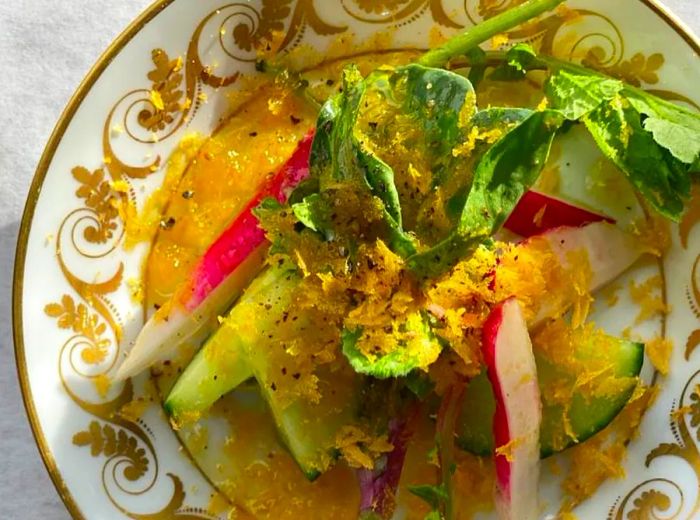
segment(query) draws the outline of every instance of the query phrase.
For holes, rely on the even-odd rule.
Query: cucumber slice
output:
[[[225,393],[233,389],[250,376],[254,376],[259,384],[261,393],[270,409],[281,438],[306,476],[312,480],[329,468],[336,456],[336,437],[341,427],[353,423],[357,416],[361,391],[361,380],[341,355],[336,361],[321,366],[310,375],[304,369],[304,353],[319,350],[323,324],[315,323],[315,316],[308,312],[300,312],[295,300],[300,278],[295,268],[289,264],[271,266],[254,280],[230,312],[225,322],[206,344],[179,379],[168,398],[165,407],[175,418],[205,410]],[[315,383],[318,393],[311,398],[304,394],[307,382]]]
[[[632,395],[637,384],[637,378],[643,365],[644,345],[621,339],[606,337],[605,344],[608,357],[615,362],[611,377],[620,378],[622,382],[616,395],[612,397],[586,397],[579,392],[574,392],[568,416],[576,441],[566,434],[562,418],[563,411],[559,406],[543,404],[540,438],[540,449],[542,458],[584,441],[607,426],[624,407]],[[486,374],[482,373],[470,381],[465,394],[465,403],[459,422],[457,432],[457,443],[461,448],[474,454],[486,456],[493,452],[494,444],[491,427],[495,404],[492,390]],[[535,357],[538,369],[538,382],[543,396],[552,389],[550,383],[557,375],[557,369],[548,363],[535,353]],[[587,344],[581,351],[596,346]]]
[[[337,455],[337,437],[341,427],[357,423],[362,385],[361,375],[356,374],[343,356],[337,356],[333,361],[323,364],[316,364],[312,373],[309,367],[310,353],[323,353],[323,345],[328,345],[331,337],[337,342],[337,328],[320,322],[315,314],[306,310],[300,311],[292,295],[290,305],[279,305],[288,298],[276,290],[268,293],[268,302],[241,302],[236,307],[236,320],[239,324],[238,330],[243,339],[246,358],[272,414],[281,438],[308,479],[314,479],[330,467]],[[295,274],[290,280],[279,286],[294,294],[294,288],[288,288],[290,283],[296,287],[298,279]],[[267,314],[264,323],[256,322],[256,315]],[[316,388],[309,393],[309,384]],[[332,329],[334,335],[325,335]]]
[[[245,360],[244,338],[238,333],[235,323],[238,304],[232,308],[224,322],[207,341],[183,372],[170,392],[164,404],[165,409],[176,421],[188,417],[194,417],[206,410],[222,396],[235,388],[244,381],[253,376],[253,371]],[[285,285],[296,286],[297,279],[293,269],[289,265],[266,269],[249,286],[239,300],[240,304],[264,305],[268,301],[270,294],[276,293],[275,308],[258,314],[256,318],[258,327],[269,326],[283,310],[287,308],[291,301],[291,293]]]

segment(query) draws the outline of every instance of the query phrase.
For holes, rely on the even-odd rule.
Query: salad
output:
[[[255,150],[239,164],[240,177],[183,189],[179,205],[198,203],[199,228],[179,229],[175,215],[159,222],[163,234],[180,232],[182,242],[206,243],[202,255],[187,258],[186,274],[144,326],[116,376],[122,380],[148,369],[164,371],[194,342],[197,347],[174,376],[164,404],[175,429],[194,426],[227,396],[255,394],[258,404],[243,404],[227,417],[238,433],[224,441],[249,468],[265,467],[245,482],[241,509],[254,518],[297,518],[324,507],[328,518],[388,519],[397,514],[433,520],[465,518],[493,503],[500,519],[539,519],[538,479],[544,459],[575,446],[601,452],[615,435],[620,458],[654,392],[640,380],[646,345],[632,338],[612,336],[588,318],[595,297],[643,257],[664,252],[663,231],[646,238],[638,226],[621,223],[605,213],[547,194],[540,187],[558,139],[577,128],[585,129],[607,160],[622,173],[658,226],[681,218],[700,170],[700,115],[591,68],[541,54],[526,43],[495,51],[482,51],[481,44],[559,6],[563,0],[529,0],[406,62],[396,64],[387,57],[344,65],[340,77],[323,79],[328,95],[319,97],[318,79],[273,59],[261,59],[257,67],[269,80],[270,98],[247,112],[245,123],[196,152],[213,164],[233,157],[220,146],[221,140],[258,139]],[[265,505],[267,484],[289,494],[285,513],[277,514]],[[495,84],[522,100],[522,92],[534,92],[535,104],[501,102],[484,87]],[[230,207],[206,203],[206,192],[235,191]],[[594,492],[605,476],[585,484],[568,482],[579,497]],[[154,253],[182,262],[173,243]],[[165,284],[172,272],[157,267],[148,276]],[[273,163],[274,171],[259,177],[245,171]],[[214,211],[225,224],[211,237]],[[257,422],[269,424],[271,433],[255,431]],[[562,505],[562,515],[568,515],[576,500]]]

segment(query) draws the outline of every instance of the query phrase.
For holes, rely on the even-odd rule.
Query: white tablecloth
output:
[[[103,50],[130,20],[149,4],[151,0],[18,0],[1,0],[0,5],[0,72],[4,78],[0,87],[0,517],[7,519],[69,519],[68,515],[53,487],[40,459],[27,423],[16,378],[11,332],[11,277],[15,245],[21,213],[34,170],[45,143],[63,107],[87,71]],[[700,0],[666,0],[667,4],[696,32],[700,34]]]

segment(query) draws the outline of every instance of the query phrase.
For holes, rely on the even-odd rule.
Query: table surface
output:
[[[47,139],[65,104],[91,65],[120,31],[149,4],[151,0],[121,0],[114,2],[87,0],[53,0],[50,13],[44,0],[21,0],[21,2],[0,2],[0,67],[6,74],[0,101],[0,134],[0,289],[0,440],[0,501],[3,519],[68,519],[69,515],[54,489],[41,461],[26,419],[16,376],[11,331],[11,277],[15,245],[21,213],[35,167]],[[700,33],[700,0],[665,0],[666,4],[696,33]]]

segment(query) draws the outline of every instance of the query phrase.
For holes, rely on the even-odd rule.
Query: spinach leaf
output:
[[[626,97],[635,110],[644,116],[643,123],[644,129],[651,133],[656,143],[670,151],[673,156],[685,164],[692,164],[700,159],[700,115],[684,108],[636,89],[626,88],[625,93]]]
[[[673,220],[679,220],[690,195],[691,175],[700,161],[700,115],[593,70],[547,56],[538,55],[528,45],[518,44],[507,53],[504,60],[512,70],[522,71],[545,68],[551,71],[545,89],[550,107],[561,111],[569,120],[583,122],[603,153],[619,167],[647,201],[660,213]]]
[[[328,101],[322,108],[317,124],[317,131],[310,157],[311,175],[318,180],[318,193],[322,195],[350,187],[366,191],[381,204],[382,219],[386,228],[385,239],[393,251],[407,258],[416,252],[416,240],[405,228],[395,171],[380,157],[378,142],[386,138],[387,129],[366,119],[374,111],[390,121],[403,117],[409,127],[406,132],[417,157],[428,166],[430,179],[423,193],[411,194],[417,205],[436,186],[440,185],[455,168],[456,159],[451,150],[465,138],[461,120],[463,113],[472,114],[476,109],[472,85],[466,78],[445,70],[427,68],[419,65],[410,65],[394,69],[379,69],[363,80],[355,66],[344,70],[343,92]],[[333,215],[328,198],[307,196],[304,201],[295,205],[294,211],[301,222],[329,237],[335,235],[327,216]]]
[[[619,167],[647,201],[662,214],[672,219],[678,219],[684,210],[684,202],[690,197],[691,182],[687,166],[673,156],[668,149],[658,146],[652,134],[643,128],[640,114],[622,97],[618,97],[610,102],[602,105],[583,118],[584,123],[603,153]]]
[[[409,267],[423,276],[435,276],[452,266],[456,261],[472,252],[477,246],[486,241],[501,227],[523,194],[537,179],[547,160],[553,139],[564,119],[558,111],[547,110],[532,113],[491,147],[477,163],[472,186],[469,192],[456,229],[445,240],[433,247],[408,258]]]
[[[613,100],[623,88],[623,82],[595,75],[583,74],[563,69],[555,72],[551,75],[545,86],[545,91],[551,106],[559,110],[570,120],[578,120],[585,115],[593,111],[606,101]]]
[[[358,327],[352,330],[345,328],[342,334],[342,351],[356,372],[382,379],[405,376],[419,368],[425,369],[437,359],[442,349],[442,345],[438,338],[433,334],[427,319],[421,312],[409,315],[401,324],[395,326],[395,330],[386,333],[389,341],[396,341],[393,349],[389,353],[368,357],[357,345],[363,338],[364,331],[362,327]]]

